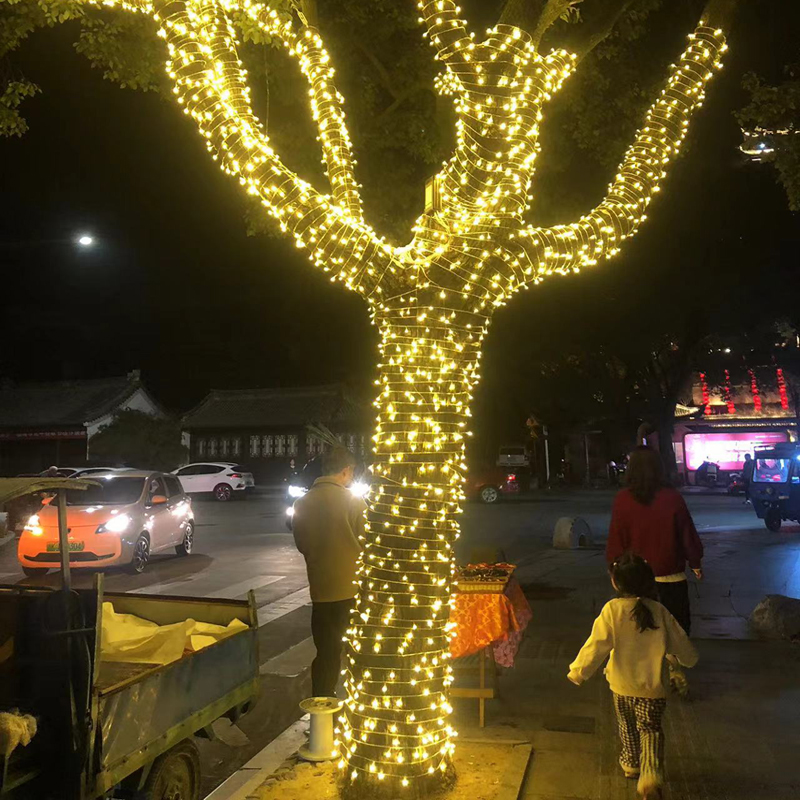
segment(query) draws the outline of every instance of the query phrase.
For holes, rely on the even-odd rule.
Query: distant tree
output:
[[[181,424],[173,418],[161,418],[136,410],[125,409],[116,414],[113,422],[101,428],[89,441],[89,450],[91,458],[112,463],[120,463],[136,467],[169,471],[174,468],[187,458],[188,452],[181,442]]]
[[[785,190],[789,206],[794,211],[800,210],[800,61],[784,68],[784,80],[773,85],[754,73],[746,74],[742,84],[750,96],[750,102],[738,112],[737,117],[744,130],[747,142],[756,148],[763,147],[757,156],[762,160],[771,162],[777,173],[778,180]]]

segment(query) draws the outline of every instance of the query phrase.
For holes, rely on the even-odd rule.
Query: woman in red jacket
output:
[[[682,495],[667,483],[659,454],[648,446],[638,446],[631,454],[626,474],[626,488],[619,492],[615,499],[606,551],[608,562],[612,563],[625,552],[635,553],[647,561],[655,574],[659,600],[671,613],[689,635],[690,629],[690,611],[686,564],[692,569],[698,579],[702,579],[703,546]]]

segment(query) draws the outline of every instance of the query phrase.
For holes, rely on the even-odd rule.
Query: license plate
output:
[[[68,548],[70,552],[83,551],[85,546],[85,542],[68,542]],[[60,542],[52,542],[48,543],[46,548],[47,552],[60,552]]]

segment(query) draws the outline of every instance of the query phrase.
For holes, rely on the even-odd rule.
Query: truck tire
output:
[[[782,524],[782,520],[779,512],[772,508],[766,515],[764,519],[765,525],[770,532],[779,532]]]
[[[195,744],[189,738],[176,745],[171,749],[157,758],[153,763],[141,794],[141,800],[199,800],[201,773],[199,753]]]

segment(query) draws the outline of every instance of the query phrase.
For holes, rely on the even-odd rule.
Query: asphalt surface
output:
[[[107,590],[195,597],[243,598],[253,588],[259,610],[259,638],[262,690],[257,706],[234,727],[219,726],[220,742],[201,742],[206,794],[301,715],[297,703],[309,693],[308,666],[314,653],[310,640],[310,607],[304,563],[286,529],[282,497],[278,494],[261,494],[223,504],[197,497],[193,502],[196,520],[195,552],[186,558],[172,555],[154,556],[143,575],[136,576],[110,569],[106,575]],[[613,494],[610,490],[563,493],[540,493],[490,506],[467,504],[462,520],[462,535],[456,549],[459,561],[468,561],[477,548],[500,548],[510,562],[530,565],[549,551],[556,519],[563,516],[580,516],[588,522],[599,545],[606,537]],[[735,532],[754,537],[754,545],[768,536],[763,524],[740,498],[721,496],[694,496],[687,498],[700,534],[711,539],[719,532]],[[17,563],[14,541],[0,547],[0,583],[57,584],[57,573],[31,579],[24,577]],[[91,586],[92,572],[84,570],[73,572],[75,587]]]

